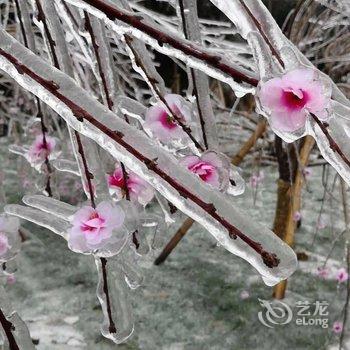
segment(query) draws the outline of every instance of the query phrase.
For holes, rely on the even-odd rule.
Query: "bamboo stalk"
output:
[[[277,202],[274,227],[273,231],[285,241],[289,246],[293,246],[294,242],[295,231],[297,223],[293,220],[294,213],[300,210],[301,202],[301,193],[304,181],[302,171],[308,162],[311,151],[316,141],[310,136],[306,136],[300,151],[298,168],[295,175],[294,180],[289,189],[285,187],[284,191],[278,193],[280,197]],[[273,294],[274,298],[279,299],[284,299],[287,283],[286,279],[275,286]],[[287,207],[287,215],[281,214],[282,209]],[[285,218],[284,225],[278,218],[278,216]],[[289,206],[284,206],[287,201]],[[279,205],[284,205],[283,208]]]

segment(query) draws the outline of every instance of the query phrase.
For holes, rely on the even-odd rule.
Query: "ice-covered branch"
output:
[[[82,1],[76,0],[64,0],[82,8],[101,19],[113,30],[118,34],[128,34],[137,38],[152,46],[156,50],[167,55],[176,57],[192,67],[202,70],[206,73],[227,83],[239,94],[243,94],[254,91],[251,87],[237,83],[243,82],[256,87],[258,81],[252,73],[236,67],[231,64],[222,56],[214,54],[198,45],[170,34],[163,32],[160,28],[149,24],[137,15],[124,10],[116,6],[101,0],[86,0]],[[113,21],[118,20],[118,22]]]
[[[87,196],[92,200],[94,191],[98,192],[102,198],[108,195],[107,185],[105,179],[104,169],[99,165],[99,156],[93,141],[80,136],[79,133],[68,127],[69,132],[75,157],[77,161],[82,179],[83,187]],[[54,0],[47,0],[42,3],[41,0],[35,0],[38,11],[38,18],[43,24],[44,31],[43,35],[47,38],[49,50],[51,55],[53,65],[73,78],[74,74],[73,67],[63,31],[55,6]],[[87,163],[97,164],[94,169],[90,169],[91,165]],[[88,148],[89,152],[85,153],[84,148]],[[95,170],[94,174],[92,176],[92,170]]]
[[[21,2],[21,4],[16,0],[15,3],[23,41],[25,46],[33,52],[35,52],[35,40],[33,31],[30,22],[30,17],[27,6],[26,2]],[[38,111],[37,116],[40,120],[43,147],[47,150],[48,149],[47,136],[47,128],[45,124],[44,115],[41,105],[41,101],[37,98],[36,99],[37,107]],[[45,190],[48,196],[52,198],[53,194],[51,184],[51,178],[53,170],[50,163],[48,153],[45,156],[45,164],[47,172],[46,177],[46,181]]]
[[[192,88],[196,101],[199,119],[201,127],[203,141],[206,149],[211,149],[213,150],[218,149],[218,139],[216,127],[216,123],[210,98],[208,78],[204,73],[197,69],[189,68],[189,75],[192,81]],[[178,0],[179,6],[179,10],[182,22],[185,38],[199,44],[201,43],[201,33],[198,19],[197,8],[197,0]],[[192,95],[192,90],[188,92]]]
[[[161,94],[165,95],[166,91],[165,84],[162,78],[158,72],[147,49],[145,44],[140,40],[136,39],[130,42],[130,46],[134,52],[136,52],[144,69],[146,74],[154,78],[154,83],[157,87]],[[111,0],[112,3],[118,6],[127,11],[133,12],[128,0]]]
[[[247,40],[253,51],[261,80],[264,81],[280,75],[283,70],[287,72],[297,68],[307,68],[317,71],[312,64],[284,35],[270,13],[263,4],[261,0],[211,0],[236,26],[243,37]],[[318,70],[319,79],[326,88],[330,86],[332,99],[328,108],[329,117],[327,124],[321,123],[310,114],[304,126],[293,132],[280,131],[272,122],[272,130],[286,142],[292,142],[305,135],[310,135],[314,137],[322,155],[349,184],[350,180],[350,168],[349,164],[350,154],[348,130],[350,123],[349,117],[350,103],[328,76]],[[258,110],[270,120],[271,116],[258,104]],[[322,94],[327,95],[327,91]]]
[[[135,129],[106,109],[79,87],[67,76],[51,67],[41,59],[31,53],[2,30],[0,34],[0,66],[24,88],[34,93],[63,117],[70,126],[86,136],[95,139],[98,144],[157,189],[163,195],[178,208],[204,226],[220,243],[225,248],[250,262],[262,275],[266,283],[273,284],[293,273],[296,266],[295,256],[292,250],[282,242],[269,230],[254,222],[234,207],[224,194],[214,191],[197,177],[189,173],[185,167],[179,167],[177,159],[160,148],[140,131]]]

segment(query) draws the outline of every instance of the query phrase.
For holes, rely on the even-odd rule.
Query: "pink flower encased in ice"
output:
[[[250,297],[250,293],[248,291],[244,290],[242,291],[241,291],[240,295],[240,299],[244,300],[249,298]]]
[[[10,260],[19,252],[20,248],[20,244],[21,242],[18,230],[20,225],[18,218],[12,217],[5,215],[1,215],[0,218],[0,263],[5,262]]]
[[[84,252],[90,250],[94,250],[102,248],[112,237],[113,230],[118,230],[123,226],[125,215],[124,211],[119,207],[110,202],[104,201],[97,205],[96,209],[90,206],[85,206],[77,211],[74,216],[72,222],[73,227],[70,229],[68,241],[70,248],[75,251],[80,251]]]
[[[334,333],[339,334],[342,332],[343,328],[343,323],[339,321],[335,321],[333,324],[333,327],[332,328]]]
[[[14,274],[10,274],[7,276],[7,280],[6,281],[8,285],[12,285],[15,284],[17,279],[16,278]]]
[[[303,176],[304,174],[305,179],[309,179],[312,175],[312,169],[309,167],[304,168],[302,171]]]
[[[228,184],[229,178],[229,170],[226,163],[220,157],[216,152],[209,151],[204,153],[201,157],[195,156],[186,156],[179,162],[188,168],[187,169],[201,178],[205,182],[216,188],[221,189],[226,188]]]
[[[310,112],[314,114],[321,120],[327,120],[328,116],[326,109],[329,105],[330,99],[330,91],[326,91],[324,85],[317,77],[315,70],[308,68],[300,68],[288,72],[279,78],[274,78],[262,83],[261,82],[259,97],[262,107],[270,113],[270,120],[272,125],[276,130],[284,132],[294,132],[304,127],[309,113]]]
[[[127,173],[127,187],[131,201],[136,202],[136,201],[143,205],[148,204],[152,200],[154,196],[154,192],[153,187],[136,174],[126,169]],[[111,193],[116,195],[118,199],[122,199],[125,195],[125,184],[122,167],[117,164],[115,170],[112,175],[108,175],[108,182]]]
[[[349,276],[347,270],[344,268],[340,268],[337,272],[336,277],[338,282],[341,283],[342,283],[348,280]]]
[[[11,248],[9,244],[7,236],[4,233],[0,232],[0,256],[2,256]]]
[[[321,279],[326,279],[329,274],[329,272],[328,268],[324,267],[318,267],[317,269],[317,273],[318,277],[323,278]]]
[[[44,162],[46,158],[48,158],[53,151],[56,145],[56,141],[55,138],[49,136],[45,136],[46,144],[44,141],[43,135],[38,135],[30,147],[27,153],[27,155],[29,162],[35,164]]]
[[[257,188],[259,184],[261,184],[263,182],[264,178],[264,172],[261,170],[257,173],[252,174],[249,180],[250,186],[253,188]]]
[[[296,222],[300,221],[302,217],[301,213],[298,211],[297,211],[293,213],[293,221]]]
[[[327,227],[327,218],[323,215],[321,215],[318,220],[316,225],[317,229],[323,229]]]
[[[169,114],[168,110],[163,102],[158,102],[157,104],[147,109],[145,119],[144,128],[150,130],[155,137],[162,141],[168,141],[182,138],[186,135],[175,119]],[[187,102],[182,96],[174,94],[167,94],[164,98],[172,112],[180,119],[183,124],[188,124],[191,120],[191,110]]]

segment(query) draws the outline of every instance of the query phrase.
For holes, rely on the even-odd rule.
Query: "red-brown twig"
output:
[[[196,98],[196,101],[199,119],[201,127],[203,140],[205,148],[207,149],[209,148],[208,143],[206,131],[206,127],[207,127],[205,122],[200,102],[197,85],[197,81],[194,69],[190,67],[190,72],[192,80],[193,86],[193,92]],[[189,41],[189,34],[186,27],[186,21],[185,10],[183,0],[179,0],[179,4],[181,17],[183,26],[183,30],[185,38]]]
[[[282,67],[283,68],[285,68],[284,62],[278,52],[274,47],[267,36],[258,20],[255,17],[243,0],[239,0],[240,3],[251,19],[258,30],[260,34],[268,46],[273,56],[275,56],[278,61]]]
[[[6,318],[2,310],[0,308],[0,322],[5,333],[8,341],[10,350],[20,350],[20,349],[12,332],[14,331],[14,327],[12,323],[6,319]]]
[[[112,333],[116,333],[117,331],[116,327],[112,318],[111,306],[109,292],[108,286],[107,269],[107,259],[105,258],[100,258],[102,270],[103,284],[103,290],[105,294],[106,298],[107,308],[107,312],[109,319],[109,332]]]

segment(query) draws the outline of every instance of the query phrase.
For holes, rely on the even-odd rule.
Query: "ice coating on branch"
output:
[[[77,210],[74,206],[56,199],[50,198],[40,195],[25,195],[22,199],[23,203],[27,205],[41,210],[47,213],[54,213],[54,215],[62,219],[70,221],[73,217]]]
[[[186,137],[186,135],[175,119],[171,114],[175,114],[178,119],[180,119],[183,124],[188,124],[192,118],[192,113],[187,101],[180,96],[181,95],[169,94],[164,96],[166,104],[161,101],[148,109],[145,116],[145,122],[143,127],[151,132],[153,136],[157,138],[161,141],[166,142],[173,140],[180,140]],[[170,108],[171,112],[167,109]]]
[[[52,165],[58,170],[62,172],[65,172],[70,173],[75,175],[80,176],[80,172],[78,167],[77,162],[71,160],[65,159],[57,159],[52,161]]]
[[[195,174],[201,178],[201,180],[214,187],[220,190],[226,190],[229,184],[229,164],[222,159],[219,154],[215,152],[210,151],[204,153],[200,157],[196,156],[187,156],[179,162],[191,172]]]
[[[218,149],[218,139],[216,122],[211,101],[209,85],[209,80],[205,73],[193,68],[188,68],[187,72],[188,80],[189,80],[188,95],[193,95],[196,100],[198,119],[201,129],[201,137],[205,146],[207,149],[216,150]],[[197,43],[202,43],[201,30],[198,18],[197,4],[197,0],[182,0],[182,6],[177,7],[178,16],[181,18],[183,30],[186,38]]]
[[[90,198],[90,192],[87,185],[88,181],[84,168],[82,152],[86,157],[86,161],[90,172],[94,174],[94,178],[90,180],[94,188],[99,195],[99,199],[103,200],[108,198],[108,190],[104,175],[105,172],[99,160],[99,156],[96,144],[92,141],[81,136],[77,136],[72,129],[68,127],[70,137],[72,145],[72,150],[77,161],[82,180],[83,187],[88,198]],[[58,63],[58,68],[71,77],[74,77],[74,71],[72,61],[65,38],[65,33],[55,6],[55,0],[46,0],[42,2],[43,11],[46,18],[49,32],[55,44],[54,47],[55,55],[50,54],[51,59],[51,63],[56,66]],[[44,27],[45,26],[39,26],[42,32],[43,37],[48,37]],[[83,150],[80,150],[79,140],[81,142]],[[57,57],[57,62],[52,58]]]
[[[133,333],[134,327],[131,303],[130,303],[128,295],[128,287],[126,281],[125,274],[120,263],[113,258],[103,260],[96,257],[95,261],[98,273],[98,277],[97,296],[100,302],[104,316],[101,328],[101,333],[106,337],[118,344],[125,342]],[[107,298],[104,288],[107,280],[108,286],[109,298]]]
[[[118,252],[123,247],[125,239],[126,231],[123,226],[125,214],[121,208],[111,202],[100,202],[95,209],[89,206],[85,206],[76,212],[72,220],[72,227],[69,231],[68,236],[68,242],[69,248],[76,252],[84,253],[85,254],[94,252],[98,250],[101,251],[106,250],[113,251],[115,248]]]
[[[20,205],[13,205],[6,205],[4,209],[8,215],[16,216],[34,223],[40,226],[48,229],[67,240],[67,233],[71,226],[69,222],[56,216],[52,213],[46,213],[40,210]]]
[[[317,71],[305,68],[306,69],[295,69],[284,74],[280,77],[273,78],[260,84],[260,91],[258,95],[260,99],[262,108],[265,109],[270,116],[270,122],[273,128],[283,132],[293,132],[305,127],[306,121],[310,112],[316,115],[320,120],[326,121],[330,118],[326,108],[329,108],[331,92],[329,88],[324,86],[321,81],[317,78]]]
[[[19,221],[17,218],[8,216],[3,214],[0,217],[0,262],[2,263],[12,259],[19,252],[20,248],[20,238],[18,230],[19,230]]]
[[[123,170],[121,165],[117,163],[113,174],[108,176],[108,182],[111,194],[116,196],[118,200],[125,198],[127,190],[131,201],[138,202],[142,205],[146,205],[153,199],[154,195],[154,191],[152,187],[144,180],[136,174],[132,172],[127,169],[125,171],[126,173],[124,178]]]
[[[21,62],[25,61],[27,66],[34,72],[40,72],[40,76],[49,81],[54,81],[60,88],[58,92],[89,113],[97,121],[122,134],[123,143],[116,141],[105,135],[90,123],[80,122],[73,114],[70,108],[40,84],[36,82],[25,74],[19,74],[16,68],[0,54],[0,69],[5,71],[26,89],[36,94],[51,107],[74,128],[84,135],[93,139],[114,157],[124,163],[126,167],[144,179],[179,209],[205,227],[218,241],[224,248],[250,262],[263,276],[265,283],[272,285],[289,276],[296,269],[296,257],[291,248],[277,237],[267,228],[255,222],[234,206],[227,196],[211,189],[206,184],[183,167],[178,167],[178,159],[164,150],[156,143],[144,135],[142,131],[136,129],[108,110],[61,72],[52,68],[40,58],[32,54],[3,31],[0,31],[1,49],[11,52]],[[229,237],[227,229],[214,217],[207,211],[214,207],[220,217],[241,231],[248,237],[258,242],[265,249],[277,255],[280,262],[277,267],[271,268],[265,265],[260,254],[250,247],[241,239],[234,240]],[[181,195],[168,178],[163,178],[155,173],[152,169],[152,162],[146,163],[124,146],[126,143],[149,160],[156,160],[157,166],[172,179],[180,179],[181,186],[186,189],[203,203],[210,203],[214,206],[199,207],[192,199]],[[24,214],[16,209],[19,216]],[[40,223],[40,218],[35,219]]]

